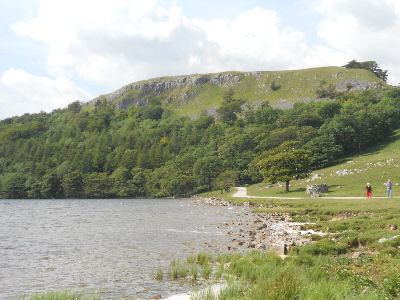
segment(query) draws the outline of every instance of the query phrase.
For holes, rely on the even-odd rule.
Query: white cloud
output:
[[[184,16],[181,8],[173,5],[167,9],[161,8],[156,1],[126,0],[105,1],[93,0],[80,1],[76,0],[43,0],[37,18],[14,25],[14,30],[19,33],[45,42],[50,50],[47,59],[48,71],[54,76],[65,76],[69,78],[79,78],[107,86],[111,90],[130,82],[158,76],[236,70],[265,70],[298,68],[340,64],[344,62],[344,57],[340,51],[333,51],[327,47],[308,45],[302,32],[283,26],[276,12],[261,8],[255,8],[240,14],[233,20],[219,19],[208,21],[201,19],[190,19]]]
[[[89,100],[92,96],[77,86],[71,81],[64,77],[53,79],[46,77],[35,76],[23,70],[10,69],[3,73],[0,78],[0,119],[22,114],[27,113],[36,113],[42,111],[48,112],[54,109],[67,106],[67,104],[77,100]]]
[[[321,38],[325,39],[332,48],[345,53],[347,61],[352,59],[363,60],[375,60],[385,69],[389,69],[390,76],[389,81],[396,84],[400,79],[400,57],[397,52],[400,47],[400,37],[398,33],[400,32],[400,2],[396,0],[322,0],[317,7],[318,11],[322,14],[323,20],[319,27],[318,33]]]
[[[46,62],[48,72],[55,78],[82,79],[103,87],[110,91],[130,82],[161,76],[224,71],[229,70],[266,70],[291,69],[332,65],[342,65],[351,59],[366,60],[375,60],[384,68],[390,71],[389,81],[394,82],[400,79],[400,58],[397,54],[400,44],[398,33],[400,29],[400,3],[396,0],[317,0],[315,6],[322,18],[317,30],[320,37],[326,41],[326,45],[310,45],[303,32],[284,25],[275,11],[257,7],[239,14],[233,19],[217,19],[211,20],[186,18],[181,8],[175,5],[163,9],[156,0],[143,1],[139,0],[84,0],[43,0],[37,17],[29,21],[17,23],[13,27],[16,33],[44,42],[48,46],[49,52]]]

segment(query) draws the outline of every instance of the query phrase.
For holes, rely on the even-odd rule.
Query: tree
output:
[[[2,196],[7,199],[22,199],[27,197],[26,189],[25,185],[26,179],[23,175],[16,173],[9,173],[5,174],[4,179],[2,185]]]
[[[78,198],[82,196],[83,188],[82,174],[79,170],[75,170],[65,175],[62,180],[62,185],[64,192],[64,193],[67,198]]]
[[[60,180],[56,173],[57,172],[51,171],[44,176],[42,181],[41,186],[40,192],[42,196],[43,197],[48,199],[53,198],[62,198],[63,196],[63,192]]]
[[[279,146],[268,151],[262,154],[262,158],[258,161],[257,165],[262,176],[273,183],[280,181],[284,181],[286,184],[285,192],[289,192],[289,181],[293,179],[301,179],[309,176],[311,172],[310,161],[310,152],[302,149],[297,149],[299,143],[296,141],[288,141]]]
[[[197,160],[193,168],[194,173],[199,179],[201,185],[206,185],[209,190],[211,189],[211,184],[214,178],[218,176],[219,172],[220,172],[221,162],[219,158],[215,156],[207,156]]]
[[[375,74],[374,75],[380,79],[385,82],[387,82],[388,72],[388,70],[383,71],[375,61],[373,61],[357,62],[356,60],[352,60],[342,67],[349,68],[365,69],[370,71]]]
[[[104,198],[108,196],[110,191],[111,185],[111,181],[108,177],[106,173],[98,173],[94,172],[89,174],[85,181],[85,185],[84,188],[86,197],[91,198]]]
[[[311,165],[315,168],[324,168],[331,164],[335,159],[339,157],[342,152],[342,147],[336,144],[333,136],[329,136],[321,135],[323,136],[318,136],[308,142],[303,147],[308,150],[313,154],[310,158]]]
[[[213,185],[214,189],[217,190],[224,191],[229,192],[231,187],[234,187],[236,182],[238,178],[238,176],[236,172],[232,170],[227,170],[223,172],[214,180]]]
[[[230,123],[234,122],[237,118],[237,114],[238,114],[242,111],[241,104],[244,102],[240,99],[234,99],[233,97],[234,93],[232,89],[229,89],[225,94],[223,98],[224,98],[222,105],[216,111],[219,118],[222,122]]]

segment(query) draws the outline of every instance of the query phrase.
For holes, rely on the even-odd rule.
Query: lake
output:
[[[160,267],[166,273],[172,258],[184,259],[190,254],[202,251],[211,252],[225,252],[230,238],[225,232],[230,229],[219,225],[235,219],[244,207],[195,206],[192,199],[131,199],[83,200],[0,200],[0,299],[16,299],[23,295],[54,290],[102,291],[105,298],[136,297],[145,298],[160,294],[164,297],[190,290],[190,286],[168,281],[159,282],[153,278]]]

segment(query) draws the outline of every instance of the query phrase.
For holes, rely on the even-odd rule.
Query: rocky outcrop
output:
[[[201,75],[195,75],[156,79],[147,81],[137,82],[127,85],[116,91],[107,95],[98,97],[89,102],[95,104],[99,100],[104,99],[108,102],[113,102],[120,100],[116,104],[118,108],[124,108],[133,103],[136,105],[146,105],[152,97],[158,96],[167,91],[186,86],[192,86],[194,87],[203,85],[209,83],[209,84],[221,87],[231,86],[240,82],[240,78],[237,74],[231,73],[217,73],[219,74]],[[180,95],[183,100],[187,100],[196,97],[198,93],[191,91],[186,91]]]
[[[115,105],[116,108],[126,108],[132,104],[139,106],[147,105],[151,98],[159,98],[165,106],[171,104],[175,108],[188,105],[194,106],[192,118],[196,118],[200,111],[206,110],[208,115],[215,116],[223,91],[218,91],[217,87],[235,87],[235,97],[245,100],[244,105],[250,109],[254,109],[267,100],[274,108],[291,109],[296,102],[327,101],[331,99],[316,92],[320,90],[327,89],[332,92],[351,91],[356,91],[381,88],[385,83],[369,75],[367,70],[350,70],[338,67],[319,68],[290,71],[279,71],[233,72],[165,77],[131,83],[109,94],[100,96],[88,102],[89,106],[104,100]],[[216,103],[209,102],[210,96]],[[214,86],[210,93],[209,85]]]
[[[336,85],[335,90],[340,92],[347,91],[360,91],[364,90],[382,88],[382,85],[379,84],[375,82],[371,82],[359,80],[345,80],[340,82]]]

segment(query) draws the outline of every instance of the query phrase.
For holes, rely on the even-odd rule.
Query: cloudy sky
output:
[[[130,82],[162,76],[235,70],[242,71],[292,69],[334,65],[339,66],[353,59],[377,61],[383,69],[389,69],[389,83],[397,85],[400,79],[400,0],[390,0],[201,0],[0,0],[0,119],[29,112],[49,111],[63,107],[76,100],[86,101],[98,95],[108,93]]]

